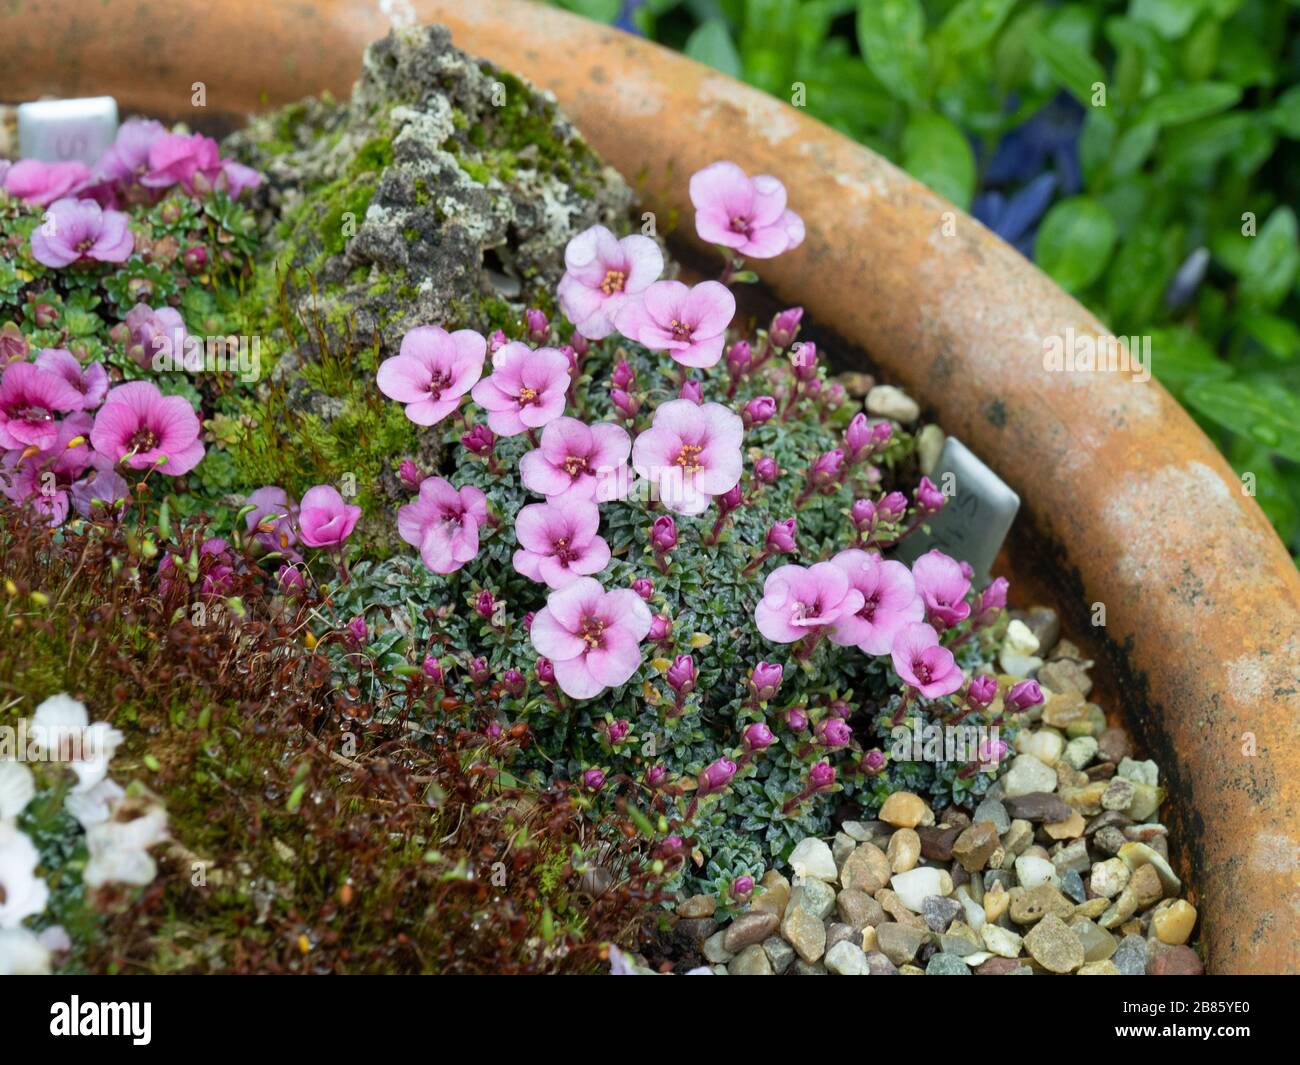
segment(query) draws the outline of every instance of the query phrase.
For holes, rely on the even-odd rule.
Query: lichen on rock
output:
[[[384,403],[372,382],[379,361],[397,352],[405,332],[429,324],[518,334],[524,306],[552,310],[551,294],[563,271],[563,250],[570,237],[596,222],[625,230],[633,194],[619,175],[597,158],[549,96],[453,47],[447,29],[438,26],[396,30],[368,49],[350,102],[314,98],[253,119],[225,148],[268,176],[257,199],[271,232],[258,283],[245,299],[247,326],[273,354],[275,364],[246,412],[249,428],[231,448],[246,480],[298,489],[353,474],[360,502],[372,516],[405,493],[394,473],[398,458],[408,454],[429,469],[437,463],[438,434],[417,435],[396,406]]]

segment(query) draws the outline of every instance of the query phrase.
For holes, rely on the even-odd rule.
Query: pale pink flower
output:
[[[735,297],[727,287],[716,281],[706,281],[692,287],[672,280],[657,282],[646,289],[640,300],[625,303],[615,316],[615,327],[625,336],[652,350],[666,350],[677,364],[695,368],[707,368],[716,364],[722,355],[728,327],[736,311]]]
[[[126,481],[111,468],[93,468],[83,477],[72,484],[70,490],[71,501],[78,514],[86,518],[94,517],[99,512],[121,510],[120,504],[129,497],[130,489]]]
[[[91,410],[101,404],[107,394],[109,382],[107,372],[102,363],[95,362],[83,367],[79,360],[68,350],[59,348],[46,348],[35,359],[35,365],[59,375],[82,395],[81,410]]]
[[[165,133],[154,138],[149,145],[147,171],[138,179],[141,185],[158,190],[179,184],[190,195],[207,193],[214,188],[223,188],[236,200],[244,189],[259,186],[262,180],[259,173],[232,160],[222,160],[216,141],[199,133],[189,134]]]
[[[896,633],[904,625],[921,621],[924,615],[924,604],[916,592],[912,575],[904,564],[893,560],[885,561],[877,554],[857,549],[841,551],[830,562],[844,571],[852,587],[863,594],[864,603],[856,612],[842,616],[829,634],[831,641],[842,646],[856,645],[867,655],[884,655],[891,651]]]
[[[638,474],[658,486],[659,496],[666,507],[681,514],[694,515],[704,512],[714,496],[722,495],[739,483],[743,466],[741,450],[744,423],[736,413],[717,403],[696,404],[688,400],[677,399],[661,404],[656,410],[651,427],[637,436],[632,449],[632,463]]]
[[[970,588],[970,580],[963,572],[959,563],[937,549],[933,549],[913,562],[912,573],[917,590],[924,601],[928,619],[950,628],[970,616],[970,605],[964,600]]]
[[[863,606],[864,598],[861,592],[852,587],[844,570],[829,562],[820,562],[808,567],[791,564],[779,567],[765,578],[763,598],[755,608],[755,621],[759,630],[767,639],[780,643],[792,643],[811,635],[818,635],[832,628],[843,617],[856,613]]]
[[[143,381],[133,381],[113,388],[96,414],[90,437],[95,450],[115,463],[123,462],[130,468],[138,470],[156,467],[165,476],[178,476],[192,470],[203,457],[205,448],[199,439],[200,423],[189,401],[180,396],[164,396],[154,384]]]
[[[537,613],[531,626],[530,637],[536,651],[553,662],[557,681],[561,689],[573,699],[587,699],[598,695],[606,689],[624,684],[635,674],[642,661],[640,643],[650,631],[651,614],[644,602],[630,588],[607,591],[594,578],[582,577],[549,595],[546,607]]]
[[[515,341],[504,345],[492,357],[492,374],[476,383],[472,390],[472,398],[488,412],[488,426],[500,436],[513,436],[545,425],[563,414],[570,380],[569,360],[560,350],[552,348],[529,349],[525,344]]]
[[[410,330],[403,338],[399,354],[383,361],[377,372],[378,387],[387,396],[404,404],[406,416],[414,423],[424,426],[433,425],[458,409],[461,397],[473,387],[482,375],[487,345],[485,338],[470,329],[449,333],[437,326],[422,326]]]
[[[82,394],[58,374],[31,363],[19,362],[8,365],[0,379],[0,448],[25,449],[29,447],[46,450],[53,446],[58,434],[57,415],[81,409],[84,399]]]
[[[609,423],[586,424],[572,417],[559,417],[545,426],[538,446],[522,456],[519,465],[520,477],[524,487],[547,497],[549,501],[570,496],[602,502],[626,496],[630,473],[627,462],[632,446],[631,438],[623,428]]]
[[[467,485],[458,490],[442,477],[427,477],[421,484],[418,499],[399,508],[397,518],[398,531],[403,540],[419,549],[425,565],[433,572],[443,574],[453,572],[475,557],[479,547],[479,528],[488,518],[485,493],[475,487]]]
[[[618,239],[605,226],[595,225],[574,236],[565,248],[566,271],[556,290],[563,311],[581,335],[594,340],[606,337],[614,330],[614,314],[659,278],[664,266],[662,252],[655,241],[645,236],[633,235]]]
[[[175,364],[184,359],[195,344],[201,344],[199,338],[190,337],[180,314],[176,309],[166,306],[155,309],[139,302],[125,315],[124,322],[127,328],[126,354],[143,369],[150,369],[160,356],[165,356]]]
[[[329,485],[317,485],[308,490],[303,496],[299,505],[298,516],[299,533],[303,543],[312,547],[332,548],[342,545],[351,534],[362,513],[360,506],[347,504],[337,490]]]
[[[50,527],[58,527],[66,519],[74,482],[92,463],[91,451],[84,438],[91,428],[90,414],[80,411],[70,415],[58,424],[56,439],[49,448],[32,454],[29,450],[8,450],[0,461],[0,492],[16,503],[32,500],[36,512],[48,516]]]
[[[244,501],[245,505],[252,504],[254,508],[245,515],[246,529],[267,551],[281,552],[295,559],[301,556],[292,550],[297,541],[296,523],[298,507],[283,488],[276,486],[265,486],[254,491]]]
[[[91,178],[90,170],[83,163],[75,161],[49,163],[28,158],[13,164],[4,175],[3,187],[9,194],[34,206],[44,207],[75,193]]]
[[[45,266],[61,268],[80,261],[91,260],[108,263],[122,263],[129,257],[134,247],[134,239],[128,227],[128,216],[121,212],[103,209],[94,200],[64,198],[49,206],[45,220],[31,232],[31,248],[33,256]]]
[[[524,506],[518,513],[515,524],[515,535],[521,547],[513,555],[514,569],[530,579],[558,589],[581,577],[599,572],[610,562],[611,552],[605,540],[598,535],[599,511],[595,503],[577,498],[563,497],[554,501]]]
[[[755,258],[771,258],[799,245],[804,239],[805,231],[802,219],[787,208],[786,190],[781,181],[769,175],[759,175],[751,178],[736,164],[724,161],[715,163],[695,173],[690,180],[690,197],[696,210],[696,230],[701,239],[709,243],[733,249],[743,255]]]
[[[962,686],[964,679],[951,651],[939,645],[938,636],[933,627],[922,622],[906,624],[897,631],[891,651],[891,656],[895,670],[903,681],[928,699],[935,699],[952,693]]]

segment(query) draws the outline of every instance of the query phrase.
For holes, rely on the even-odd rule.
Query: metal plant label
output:
[[[20,157],[47,162],[79,161],[92,166],[114,141],[118,126],[118,107],[112,96],[37,101],[21,104],[18,109]]]

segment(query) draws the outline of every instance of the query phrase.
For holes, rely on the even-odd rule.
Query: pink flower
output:
[[[763,395],[754,398],[749,401],[744,409],[743,416],[746,425],[759,425],[771,419],[776,414],[778,409],[776,400],[772,396]]]
[[[482,375],[487,345],[482,335],[470,330],[459,330],[450,334],[436,326],[421,326],[411,330],[403,337],[399,354],[383,361],[377,372],[378,387],[388,397],[404,404],[407,418],[418,425],[431,426],[457,410],[461,397],[473,387]]]
[[[561,497],[592,499],[601,502],[625,496],[631,475],[626,464],[633,444],[625,429],[610,423],[587,424],[570,417],[560,417],[546,425],[541,435],[539,446],[523,455],[519,464],[520,477],[525,488],[546,496],[552,502]]]
[[[639,643],[650,632],[651,612],[631,589],[618,589],[606,592],[594,578],[583,577],[550,594],[545,608],[536,614],[530,634],[535,650],[553,660],[558,684],[565,693],[576,699],[592,698],[605,690],[626,683],[640,667],[642,657]]]
[[[128,228],[127,214],[112,210],[104,210],[94,200],[65,198],[56,201],[48,209],[45,221],[31,232],[31,248],[33,256],[44,265],[55,268],[62,268],[79,261],[92,260],[109,263],[122,263],[129,257],[134,247],[134,239]]]
[[[204,446],[199,439],[200,423],[188,400],[180,396],[164,396],[154,384],[143,381],[133,381],[113,388],[96,414],[90,437],[96,451],[117,463],[139,470],[156,467],[165,476],[179,476],[193,469],[204,456]]]
[[[756,752],[764,750],[775,742],[775,737],[765,722],[757,722],[746,726],[742,731],[742,744],[747,751]]]
[[[230,591],[235,573],[235,561],[229,550],[227,540],[213,537],[203,541],[198,553],[199,571],[201,576],[200,595],[205,598],[225,596]],[[158,564],[159,593],[166,598],[176,581],[175,573],[182,572],[187,563],[168,552]],[[188,584],[188,577],[181,577]]]
[[[791,564],[780,567],[766,577],[763,598],[755,608],[755,620],[760,632],[768,639],[780,643],[791,643],[832,628],[841,617],[854,614],[863,606],[863,594],[852,586],[844,570],[829,562],[820,562],[808,567]]]
[[[710,280],[689,288],[680,281],[658,281],[645,291],[641,300],[625,304],[616,314],[615,323],[620,333],[652,350],[666,350],[679,365],[706,369],[716,364],[722,355],[726,331],[736,311],[735,298],[726,286]]]
[[[66,519],[71,494],[75,489],[74,480],[91,465],[91,449],[83,442],[71,447],[73,441],[89,432],[91,417],[83,412],[75,412],[57,425],[57,436],[50,448],[32,454],[31,449],[7,451],[0,460],[0,492],[16,503],[32,500],[36,512],[50,517],[50,527],[58,527]]]
[[[113,185],[134,183],[148,171],[150,150],[156,141],[167,134],[166,128],[155,120],[131,119],[122,123],[117,132],[115,142],[103,153],[95,167],[94,178],[97,183],[105,183]]]
[[[3,187],[9,194],[34,206],[45,207],[78,191],[91,177],[90,170],[82,163],[74,161],[50,163],[32,159],[25,159],[13,164],[4,175]]]
[[[957,667],[953,654],[946,648],[939,646],[938,635],[930,625],[923,623],[911,623],[899,628],[890,652],[895,670],[904,682],[917,690],[929,700],[950,694],[960,688],[963,682],[962,671]]]
[[[738,768],[736,763],[726,758],[722,757],[713,762],[700,773],[698,780],[698,796],[702,797],[718,792],[727,786],[735,776]]]
[[[944,506],[946,499],[942,491],[927,477],[923,476],[920,481],[915,492],[915,499],[919,510],[926,514],[937,513]]]
[[[161,189],[180,184],[187,193],[207,192],[214,186],[222,170],[218,146],[214,140],[201,134],[164,133],[151,141],[148,153],[148,170],[138,180],[144,187]]]
[[[966,619],[970,613],[970,606],[964,599],[970,587],[970,579],[965,575],[957,562],[937,549],[933,549],[913,562],[912,573],[917,590],[924,601],[928,617],[932,623],[937,622],[946,627],[951,627]]]
[[[530,579],[547,584],[552,588],[562,588],[578,578],[599,572],[610,562],[611,552],[605,540],[597,534],[600,518],[596,503],[581,499],[566,497],[549,502],[524,506],[517,514],[515,531],[520,547],[513,555],[514,569]]]
[[[688,694],[694,690],[698,676],[698,670],[691,655],[686,654],[677,656],[666,672],[666,679],[674,691],[683,696]]]
[[[786,349],[793,343],[797,335],[804,312],[802,306],[795,306],[778,312],[773,318],[769,328],[769,336],[773,345],[779,349]]]
[[[443,478],[430,476],[421,483],[417,500],[398,509],[397,521],[399,534],[406,542],[418,548],[425,565],[433,572],[443,574],[453,572],[475,557],[479,547],[479,526],[487,520],[487,498],[481,490],[468,485],[458,490]]]
[[[696,404],[678,399],[661,404],[655,412],[651,426],[636,438],[632,451],[632,461],[637,473],[657,486],[661,501],[671,510],[688,515],[700,514],[708,507],[712,497],[723,494],[739,483],[743,466],[741,450],[743,425],[740,417],[722,405],[715,403]]]
[[[563,415],[570,379],[568,358],[556,348],[542,348],[534,351],[519,342],[508,342],[492,356],[493,373],[475,384],[472,390],[472,398],[488,412],[488,426],[500,436],[513,436],[544,425]]]
[[[32,446],[44,451],[53,446],[58,435],[57,414],[80,410],[84,401],[83,395],[60,375],[31,363],[11,363],[0,376],[0,448],[25,449]]]
[[[59,375],[82,395],[81,410],[91,410],[101,404],[107,393],[109,381],[107,373],[102,363],[94,362],[83,368],[79,360],[66,349],[50,348],[42,350],[35,360],[35,365]]]
[[[862,593],[864,603],[856,612],[841,617],[830,634],[831,641],[842,646],[856,645],[867,655],[883,655],[891,652],[897,632],[905,625],[921,621],[924,614],[924,605],[917,593],[912,575],[904,564],[896,561],[883,561],[878,554],[850,548],[839,553],[830,561],[846,574],[852,587]]]
[[[119,504],[128,498],[130,493],[129,484],[111,468],[103,469],[92,469],[82,478],[71,485],[70,493],[73,506],[82,517],[91,518],[98,512],[120,510]]]
[[[1045,701],[1042,691],[1037,681],[1031,679],[1021,681],[1014,685],[1004,698],[1004,705],[1009,712],[1020,712]]]
[[[618,239],[605,226],[595,225],[574,236],[565,248],[566,271],[556,290],[563,311],[582,336],[595,340],[605,338],[613,331],[615,313],[659,278],[664,266],[662,252],[655,241],[645,236],[633,235]]]
[[[164,306],[156,310],[142,303],[136,305],[126,314],[124,321],[128,331],[126,354],[143,369],[151,368],[156,357],[166,353],[174,360],[181,359],[190,346],[191,341],[181,316],[174,308]]]
[[[299,505],[298,523],[302,542],[311,547],[334,547],[342,545],[349,537],[361,515],[361,507],[354,505],[346,504],[337,490],[329,485],[317,485],[308,490],[303,496]]]
[[[715,163],[694,174],[689,182],[690,198],[696,210],[695,224],[698,235],[706,242],[734,249],[743,255],[758,258],[771,258],[799,245],[804,240],[804,225],[800,217],[787,209],[785,188],[781,181],[769,175],[761,175],[751,178],[736,164],[724,161]]]
[[[761,660],[754,666],[751,674],[749,684],[756,698],[761,701],[769,700],[774,696],[781,685],[783,677],[783,666],[778,663],[771,663]]]
[[[256,490],[245,499],[245,505],[252,504],[254,508],[245,515],[246,531],[255,534],[255,539],[268,551],[279,551],[296,558],[298,554],[291,550],[297,539],[295,524],[298,508],[283,489],[277,486],[267,486]]]

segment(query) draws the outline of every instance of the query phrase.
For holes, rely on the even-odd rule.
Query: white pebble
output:
[[[1031,855],[1023,855],[1015,860],[1015,870],[1019,885],[1029,890],[1047,882],[1059,888],[1060,880],[1055,867],[1051,861]]]
[[[890,880],[891,887],[903,905],[913,912],[920,914],[924,898],[934,895],[945,895],[944,886],[944,871],[927,867],[920,867],[907,872],[894,875]],[[948,889],[951,890],[951,878],[948,877]]]
[[[838,876],[838,870],[830,847],[823,841],[814,837],[808,837],[799,842],[791,854],[789,861],[791,867],[796,875],[812,877],[825,882],[834,882]]]

